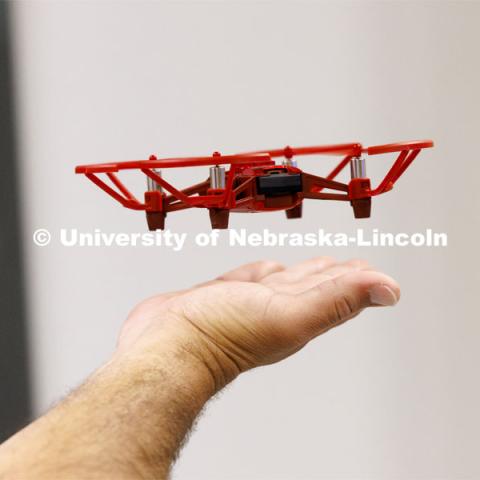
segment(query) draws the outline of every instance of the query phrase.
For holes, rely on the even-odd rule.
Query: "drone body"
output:
[[[355,218],[365,218],[370,216],[372,197],[391,190],[394,184],[422,150],[433,146],[433,141],[426,140],[367,147],[357,143],[308,147],[287,147],[276,150],[267,150],[227,156],[223,156],[216,152],[211,156],[205,157],[162,159],[151,156],[149,160],[78,166],[76,172],[84,175],[125,207],[146,212],[148,226],[150,230],[164,229],[167,213],[190,208],[208,208],[212,228],[220,229],[228,228],[230,212],[260,212],[285,210],[287,218],[300,218],[302,214],[302,204],[304,199],[348,201],[353,208]],[[162,177],[162,170],[173,168],[209,166],[209,179],[180,191]],[[341,156],[340,162],[326,177],[320,177],[303,171],[296,165],[296,157],[315,154]],[[372,188],[370,180],[366,175],[366,156],[394,153],[398,156],[378,187]],[[140,170],[147,178],[147,188],[143,202],[139,201],[125,186],[116,174],[123,170]],[[334,179],[350,164],[350,181],[345,184]],[[108,185],[100,176],[105,173],[112,184]],[[279,165],[274,160],[280,157],[284,159]]]

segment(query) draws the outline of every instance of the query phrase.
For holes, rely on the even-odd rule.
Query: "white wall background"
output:
[[[396,309],[369,311],[348,325],[322,336],[289,361],[246,374],[209,406],[176,467],[174,479],[272,479],[353,478],[386,479],[480,478],[478,446],[480,390],[478,377],[480,324],[477,311],[479,279],[478,142],[480,7],[478,2],[207,2],[38,2],[13,2],[16,71],[22,164],[23,210],[36,412],[41,413],[109,357],[122,321],[135,303],[152,293],[186,286],[253,259],[274,258],[290,263],[316,255],[363,256],[398,279],[403,287],[403,299]],[[449,233],[449,248],[358,249],[238,248],[201,249],[190,246],[178,254],[165,249],[133,248],[68,249],[55,242],[44,249],[32,246],[31,235],[36,228],[118,231],[144,231],[143,214],[124,210],[72,171],[76,164],[161,156],[230,152],[278,146],[358,141],[368,144],[432,137],[437,147],[421,155],[393,192],[375,200],[372,219],[356,223],[348,205],[318,202],[306,204],[304,220],[287,223],[281,214],[233,216],[231,226],[255,231],[266,226],[275,231],[352,231],[358,226],[396,232],[413,232],[431,228]],[[209,230],[206,212],[188,211],[168,217],[170,229],[180,232]],[[381,158],[369,162],[370,173],[379,174],[387,169]],[[184,182],[205,176],[191,171],[177,175]],[[306,159],[302,165],[320,173],[315,159]]]

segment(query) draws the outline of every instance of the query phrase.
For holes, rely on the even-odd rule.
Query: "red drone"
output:
[[[219,229],[228,228],[229,212],[253,212],[285,210],[287,218],[301,218],[303,199],[313,199],[349,201],[353,208],[355,218],[365,218],[370,216],[372,197],[389,191],[423,148],[433,147],[433,141],[425,140],[366,147],[358,143],[305,147],[286,147],[282,149],[260,151],[224,156],[217,152],[211,156],[203,157],[159,159],[153,155],[147,160],[78,166],[76,172],[85,176],[126,208],[146,211],[149,230],[164,229],[167,213],[194,207],[209,209],[212,228]],[[161,177],[161,169],[211,165],[209,179],[180,191]],[[316,176],[305,172],[298,168],[294,157],[311,154],[334,155],[343,157],[336,167],[325,177]],[[386,154],[398,151],[397,158],[384,178],[376,188],[371,188],[370,180],[366,175],[364,155]],[[122,170],[140,170],[147,178],[147,189],[142,203],[125,187],[116,174]],[[351,179],[347,184],[333,180],[350,163]],[[97,175],[105,173],[113,185],[109,185]],[[278,164],[273,159],[283,157],[282,163]]]

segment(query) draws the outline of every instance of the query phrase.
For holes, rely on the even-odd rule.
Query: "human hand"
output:
[[[203,406],[213,394],[243,371],[280,360],[295,352],[313,338],[355,316],[368,306],[396,304],[400,294],[398,285],[389,277],[370,268],[366,262],[360,260],[338,263],[331,258],[321,257],[286,268],[273,262],[259,262],[243,266],[212,281],[184,291],[159,295],[143,302],[131,313],[122,330],[117,350],[111,360],[96,372],[78,389],[56,407],[0,446],[0,477],[11,478],[60,479],[71,478],[166,479],[185,437]]]
[[[315,337],[357,315],[366,307],[395,305],[400,295],[399,286],[393,279],[373,269],[363,259],[339,263],[328,257],[318,257],[287,268],[277,263],[263,261],[245,265],[212,281],[184,291],[158,295],[143,302],[130,314],[120,335],[118,353],[130,352],[155,351],[156,345],[165,344],[165,340],[186,351],[206,366],[212,376],[214,389],[218,390],[242,372],[255,367],[279,361],[297,351]]]

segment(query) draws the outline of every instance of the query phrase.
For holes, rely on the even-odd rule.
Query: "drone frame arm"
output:
[[[136,210],[143,210],[145,206],[134,197],[117,177],[112,172],[106,172],[111,181],[121,191],[119,193],[106,183],[94,173],[85,173],[86,177],[110,196],[124,206],[124,207]]]
[[[418,155],[421,149],[415,149],[413,150],[405,150],[401,151],[394,163],[384,178],[379,184],[376,188],[371,191],[371,195],[374,196],[384,193],[392,189],[395,183],[399,178],[411,164]]]

